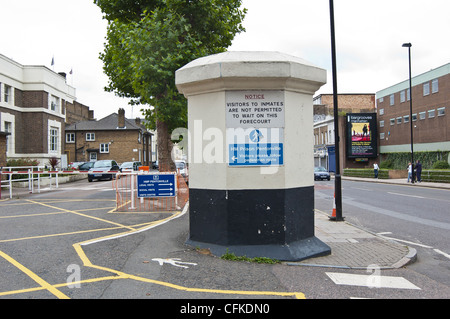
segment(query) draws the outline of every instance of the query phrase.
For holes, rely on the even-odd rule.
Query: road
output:
[[[345,220],[372,232],[382,235],[414,248],[418,250],[418,259],[409,268],[450,287],[450,238],[449,234],[450,226],[450,191],[439,189],[420,187],[420,184],[412,186],[408,184],[402,185],[350,181],[342,180],[343,215]],[[331,211],[334,188],[334,181],[326,182],[316,182],[316,209],[324,211]]]
[[[449,217],[449,191],[412,187],[343,181],[343,207],[346,220],[368,230],[400,241],[418,250],[418,261],[408,267],[381,272],[384,277],[405,279],[421,289],[370,288],[335,284],[334,280],[343,275],[368,275],[367,270],[290,266],[284,264],[270,265],[228,261],[201,253],[184,245],[188,230],[188,213],[169,212],[137,214],[133,212],[114,213],[115,201],[111,182],[93,182],[82,181],[62,186],[56,191],[29,195],[17,200],[0,200],[0,299],[56,298],[89,299],[186,299],[190,301],[212,298],[224,299],[297,298],[317,299],[360,298],[424,298],[449,298],[449,240],[448,235]],[[315,209],[331,213],[334,182],[315,182]]]

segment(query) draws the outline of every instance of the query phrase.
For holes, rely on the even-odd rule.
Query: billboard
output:
[[[347,131],[346,138],[347,158],[373,158],[377,157],[377,122],[376,113],[347,113],[346,119]]]

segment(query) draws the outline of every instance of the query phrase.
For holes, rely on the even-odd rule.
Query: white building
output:
[[[65,74],[58,74],[44,66],[22,65],[0,54],[0,132],[11,133],[7,138],[6,155],[8,159],[37,159],[42,166],[48,164],[48,160],[53,157],[60,159],[64,151],[64,136],[66,113],[66,105],[73,104],[76,99],[75,89],[66,83]]]

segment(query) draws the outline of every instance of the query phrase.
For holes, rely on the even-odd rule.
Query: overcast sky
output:
[[[412,42],[412,72],[414,76],[450,62],[450,0],[376,0],[334,0],[338,74],[338,93],[374,93],[408,78],[408,60],[407,49],[401,47],[404,42]],[[0,12],[0,53],[24,65],[44,65],[58,72],[67,72],[67,83],[76,87],[77,100],[94,110],[96,118],[100,119],[124,106],[128,118],[138,117],[141,106],[127,106],[127,100],[116,97],[111,93],[103,92],[108,80],[103,71],[99,53],[103,50],[107,22],[103,20],[100,9],[90,0],[20,0],[10,1],[2,0]],[[237,36],[229,50],[238,51],[278,51],[300,57],[328,71],[328,83],[316,93],[332,93],[329,0],[242,0],[248,11],[244,24],[246,32]],[[56,65],[51,66],[53,56]],[[68,75],[73,69],[73,76]]]

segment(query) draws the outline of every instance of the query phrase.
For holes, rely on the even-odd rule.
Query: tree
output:
[[[175,71],[196,58],[226,51],[236,34],[244,31],[242,24],[246,11],[240,9],[242,0],[93,0],[99,6],[108,22],[108,28],[104,52],[99,55],[104,64],[104,70],[109,79],[108,85],[105,89],[122,97],[129,97],[132,104],[147,104],[153,106],[143,111],[150,129],[157,129],[159,162],[160,167],[174,169],[174,165],[171,159],[172,143],[169,135],[176,127],[187,127],[187,101],[178,91],[175,85]]]

